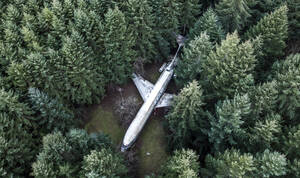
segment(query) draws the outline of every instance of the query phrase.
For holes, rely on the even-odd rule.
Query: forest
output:
[[[110,137],[103,133],[89,133],[83,128],[84,108],[100,103],[110,89],[130,82],[131,74],[147,65],[165,62],[175,53],[178,46],[174,34],[181,34],[187,38],[176,67],[174,79],[178,92],[174,99],[169,112],[165,115],[163,120],[169,155],[164,164],[160,165],[160,169],[148,175],[144,178],[185,178],[208,177],[226,178],[263,177],[283,177],[296,178],[300,177],[300,0],[295,0],[0,0],[0,177],[8,178],[29,177],[43,178],[78,177],[98,178],[137,177],[128,157],[115,148]]]

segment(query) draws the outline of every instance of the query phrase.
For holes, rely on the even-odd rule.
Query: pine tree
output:
[[[300,54],[294,54],[296,55],[291,55],[286,58],[286,60],[282,61],[275,62],[272,68],[272,73],[274,73],[274,79],[277,83],[277,89],[279,92],[278,104],[277,106],[278,110],[283,116],[287,116],[289,120],[293,120],[296,121],[298,117],[300,94],[299,90],[300,84],[299,78],[300,72],[299,68],[300,64]],[[300,122],[295,122],[298,123]]]
[[[111,150],[103,149],[100,151],[92,150],[90,154],[84,157],[82,169],[83,169],[81,173],[83,177],[106,177],[117,178],[121,176],[123,176],[127,174],[128,170],[124,164],[125,163],[123,158],[119,155],[115,153],[114,154]]]
[[[300,145],[300,124],[297,125],[292,127],[287,127],[286,130],[287,134],[283,136],[283,141],[282,141],[284,145],[283,144],[282,150],[287,156],[290,159],[296,159],[294,158],[300,159],[300,155],[299,151]]]
[[[300,38],[300,5],[299,1],[295,0],[287,0],[287,5],[289,10],[288,11],[288,15],[289,33],[289,37],[290,39],[299,40]]]
[[[91,152],[89,151],[95,150],[99,151],[102,149],[111,149],[110,145],[111,143],[106,136],[102,134],[88,135],[85,130],[71,129],[65,136],[60,132],[56,132],[47,135],[43,137],[43,145],[40,153],[38,154],[37,159],[32,166],[33,172],[33,176],[40,178],[43,177],[78,177],[79,173],[81,170],[82,162],[85,156]]]
[[[250,10],[248,6],[248,1],[244,0],[221,0],[216,6],[216,11],[221,21],[226,32],[233,32],[236,30],[240,31],[246,24],[250,15]]]
[[[45,129],[48,133],[54,130],[64,131],[68,128],[72,127],[74,124],[73,118],[74,116],[72,112],[68,109],[60,102],[56,99],[52,99],[46,94],[40,91],[39,89],[35,88],[29,88],[28,93],[33,106],[33,109],[38,112],[38,114],[37,118],[39,121],[39,125],[40,127]]]
[[[127,19],[126,19],[129,25],[129,30],[132,35],[133,35],[135,46],[135,48],[134,48],[137,52],[137,56],[141,58],[146,59],[149,61],[154,57],[156,53],[154,45],[155,41],[156,33],[154,30],[155,25],[154,22],[154,18],[152,12],[151,6],[149,5],[147,0],[128,0],[128,2],[126,6],[127,10],[125,13]]]
[[[263,83],[262,85],[258,85],[249,90],[249,96],[251,100],[252,106],[252,110],[253,116],[254,118],[264,114],[269,113],[276,112],[277,103],[278,97],[278,93],[279,93],[277,89],[278,87],[278,85],[276,81],[272,81],[272,82]]]
[[[209,130],[207,131],[209,140],[213,145],[214,150],[221,151],[225,150],[227,146],[239,144],[239,141],[243,140],[246,136],[246,131],[243,127],[245,120],[246,122],[246,117],[250,114],[251,110],[250,106],[251,106],[250,100],[247,94],[242,96],[237,95],[231,100],[227,100],[220,102],[216,105],[216,117],[211,114],[209,116],[209,121],[211,126]]]
[[[30,170],[30,163],[33,162],[37,141],[34,139],[36,130],[33,128],[37,127],[31,117],[32,112],[26,104],[19,102],[19,96],[11,91],[7,92],[2,89],[0,91],[0,140],[1,144],[0,149],[0,174],[4,177],[22,177],[28,174]]]
[[[286,155],[281,154],[278,152],[271,152],[268,150],[266,150],[262,153],[258,153],[256,156],[255,164],[257,169],[255,172],[254,177],[272,177],[283,176],[286,174],[287,170],[287,162],[285,156]]]
[[[172,108],[170,112],[166,117],[168,124],[168,128],[170,129],[171,133],[169,141],[172,148],[181,148],[187,145],[190,141],[192,131],[198,128],[199,121],[199,117],[202,109],[200,107],[204,105],[202,96],[203,92],[197,81],[193,81],[180,91],[179,95],[175,97],[174,102]]]
[[[248,5],[251,10],[250,12],[251,16],[249,21],[248,22],[246,26],[249,27],[256,24],[259,20],[269,13],[270,13],[280,6],[285,0],[271,0],[273,1],[267,0],[259,0],[261,1],[255,0],[250,0],[252,1],[248,1]]]
[[[219,18],[213,10],[213,9],[210,8],[199,18],[191,29],[189,33],[189,38],[192,40],[198,36],[205,30],[210,39],[213,44],[221,42],[222,39],[224,39],[224,32],[221,25],[219,21]]]
[[[162,0],[160,4],[159,5],[159,10],[156,15],[158,18],[156,19],[157,29],[166,39],[169,42],[175,42],[175,37],[173,37],[173,32],[178,33],[179,27],[179,22],[178,18],[180,13],[180,4],[178,1],[166,0]]]
[[[254,38],[260,35],[263,41],[263,46],[262,48],[264,56],[269,58],[276,57],[283,55],[283,50],[284,50],[286,46],[285,41],[287,39],[288,35],[288,21],[287,14],[288,10],[286,5],[284,5],[279,8],[273,12],[265,16],[254,26],[249,29],[245,34],[246,39]]]
[[[185,178],[189,177],[190,178],[194,178],[198,177],[199,169],[200,169],[200,165],[198,161],[198,157],[196,153],[192,150],[186,149],[188,150],[182,149],[183,150],[178,150],[174,151],[174,153],[167,161],[162,167],[161,176],[158,176],[163,178],[176,177]]]
[[[37,157],[36,163],[35,161],[32,166],[34,176],[39,178],[44,177],[56,177],[60,175],[59,170],[59,165],[63,165],[64,161],[64,159],[66,159],[71,156],[67,154],[71,151],[71,147],[67,142],[66,138],[59,132],[55,132],[57,133],[50,134],[43,137],[43,146],[42,150]]]
[[[253,71],[255,66],[256,60],[254,52],[253,44],[249,41],[240,44],[240,40],[236,32],[235,33],[227,35],[226,40],[221,41],[221,46],[217,45],[216,50],[211,52],[207,60],[203,64],[203,75],[206,76],[205,85],[207,93],[212,93],[213,97],[221,98],[225,98],[227,97],[232,98],[235,92],[237,91],[240,93],[246,93],[250,86],[253,86],[254,83],[253,78]]]
[[[153,13],[156,16],[155,21],[156,26],[154,28],[157,33],[156,34],[156,41],[155,45],[157,49],[160,53],[160,56],[155,57],[161,60],[161,58],[168,58],[171,52],[172,48],[176,47],[176,39],[174,35],[179,33],[179,29],[180,25],[179,24],[180,4],[178,1],[170,0],[164,0],[160,1],[152,0],[147,2],[152,5]]]
[[[286,177],[296,178],[300,176],[300,161],[299,159],[295,159],[291,162],[288,162],[288,168],[289,166],[288,175],[287,173]]]
[[[187,83],[193,81],[194,79],[198,79],[202,78],[200,77],[202,70],[202,63],[207,59],[210,52],[213,48],[213,46],[209,39],[208,35],[205,33],[201,33],[200,36],[195,37],[195,39],[188,43],[188,45],[184,47],[183,52],[182,60],[179,61],[178,65],[175,70],[176,77],[175,79],[176,85],[180,86],[181,87],[185,86]]]
[[[63,58],[60,62],[57,70],[61,71],[64,77],[64,82],[62,88],[66,90],[63,94],[65,98],[76,103],[80,104],[91,103],[94,101],[99,101],[104,92],[103,88],[101,88],[103,83],[103,79],[101,75],[97,71],[97,66],[95,66],[95,57],[92,52],[92,50],[87,44],[82,37],[77,31],[73,30],[71,36],[63,38],[63,42],[62,53]]]
[[[105,51],[104,55],[105,60],[105,64],[108,71],[106,75],[110,82],[123,83],[128,79],[132,72],[132,64],[134,60],[135,56],[135,51],[133,51],[133,45],[134,47],[133,39],[131,34],[127,28],[128,24],[125,20],[124,14],[116,7],[114,10],[110,9],[108,11],[105,15],[105,22],[106,22],[104,30],[105,30],[104,41]]]
[[[248,153],[241,154],[239,150],[231,149],[232,150],[227,150],[223,153],[217,153],[216,156],[208,155],[205,159],[205,163],[207,167],[208,171],[207,170],[208,174],[207,176],[214,177],[251,177],[252,172],[256,169],[254,163],[254,159],[252,155]]]
[[[281,116],[277,114],[270,114],[263,120],[265,121],[257,121],[254,126],[255,127],[251,128],[250,136],[249,136],[251,141],[253,145],[254,146],[249,148],[252,148],[256,152],[260,150],[271,149],[271,144],[275,143],[279,141],[278,137],[281,133],[281,123],[280,125],[281,120]]]
[[[201,13],[201,5],[199,1],[200,0],[179,0],[181,8],[180,7],[180,12],[179,21],[180,25],[184,28],[184,34],[186,33],[188,29],[192,28],[192,27],[196,21],[196,17]]]

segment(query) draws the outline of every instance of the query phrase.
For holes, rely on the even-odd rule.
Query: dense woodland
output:
[[[180,91],[174,100],[172,108],[165,118],[170,157],[160,170],[146,177],[178,178],[212,177],[300,177],[300,16],[300,0],[117,0],[1,0],[0,7],[0,177],[90,177],[132,177],[126,159],[113,148],[110,138],[102,133],[90,134],[80,128],[80,116],[78,108],[101,102],[109,86],[127,83],[136,63],[153,63],[165,61],[177,48],[174,34],[182,34],[188,38],[181,54],[177,68],[175,82]]]

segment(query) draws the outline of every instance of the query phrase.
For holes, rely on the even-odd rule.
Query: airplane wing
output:
[[[144,101],[148,98],[154,86],[153,84],[143,78],[139,75],[137,75],[134,73],[132,77],[132,79],[138,90]]]
[[[166,107],[171,106],[171,105],[174,95],[166,93],[164,93],[164,94],[160,99],[156,106],[156,108]]]
[[[132,77],[132,79],[138,90],[141,96],[144,101],[148,98],[154,86],[152,83],[146,80],[142,77],[141,76],[134,73]],[[156,108],[166,107],[171,105],[171,101],[172,101],[174,95],[166,93],[164,93],[162,97],[160,99],[156,106]]]

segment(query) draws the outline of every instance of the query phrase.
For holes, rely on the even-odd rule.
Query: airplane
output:
[[[177,63],[178,58],[177,57],[179,51],[184,44],[185,39],[182,35],[177,35],[176,39],[179,46],[175,55],[173,59],[167,64],[163,64],[159,71],[162,73],[154,86],[151,82],[146,80],[141,76],[137,74],[133,73],[132,79],[138,90],[144,102],[137,114],[131,123],[124,137],[121,148],[121,152],[124,152],[130,148],[133,144],[142,130],[146,122],[150,116],[154,108],[159,108],[166,107],[170,106],[174,95],[166,93],[164,93],[174,73],[174,69]]]

